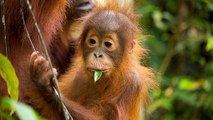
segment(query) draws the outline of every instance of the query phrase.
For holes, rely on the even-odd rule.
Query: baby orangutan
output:
[[[73,116],[75,120],[93,120],[97,119],[102,120],[140,120],[140,111],[142,103],[148,99],[148,89],[155,84],[152,79],[153,75],[152,70],[146,67],[140,65],[141,58],[145,53],[145,49],[141,48],[139,44],[139,39],[138,35],[140,32],[134,11],[118,4],[109,1],[104,5],[97,5],[95,9],[86,18],[85,16],[82,24],[83,28],[82,33],[80,37],[77,49],[78,52],[73,59],[73,63],[67,71],[59,77],[59,84],[62,94],[64,102],[72,116]],[[48,62],[41,56],[37,55],[37,53],[33,53],[31,57],[31,65],[30,69],[31,75],[31,79],[43,95],[44,99],[51,105],[56,107],[54,108],[60,112],[53,115],[61,115],[59,108],[59,105],[51,87],[51,81],[50,83],[51,75],[50,68]],[[98,81],[94,81],[94,72],[98,71],[102,74]],[[48,110],[44,107],[48,115]]]

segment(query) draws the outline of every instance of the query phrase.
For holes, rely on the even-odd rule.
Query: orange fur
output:
[[[110,0],[103,2],[100,0],[96,5],[93,11],[80,19],[82,27],[80,38],[76,41],[78,45],[76,49],[77,53],[73,56],[72,63],[66,72],[59,77],[59,84],[63,97],[64,102],[72,116],[77,120],[140,120],[141,106],[147,102],[149,98],[149,94],[148,93],[149,89],[157,86],[153,79],[154,75],[151,69],[141,65],[141,59],[145,57],[147,50],[140,46],[139,42],[141,32],[138,23],[138,18],[133,8],[133,2],[126,0],[120,0],[116,1]],[[105,34],[116,35],[110,38],[116,41],[116,47],[117,49],[110,51],[103,49],[104,52],[107,52],[103,58],[111,65],[110,72],[106,72],[105,76],[95,83],[87,67],[89,62],[94,62],[88,60],[91,51],[97,52],[95,48],[100,48],[104,40],[101,39]],[[38,82],[37,86],[38,92],[43,96],[37,96],[37,93],[33,96],[35,104],[37,104],[44,116],[48,116],[49,119],[58,120],[63,119],[62,113],[57,99],[51,90],[46,88],[47,86],[38,83],[48,83],[43,81],[48,75],[40,76],[38,73],[34,79],[34,83]],[[96,37],[98,45],[93,49],[93,45],[88,47],[90,38],[88,33],[94,30],[98,34]],[[70,29],[68,27],[63,35],[64,43],[66,46],[66,38]],[[41,77],[41,79],[35,80],[36,77]]]
[[[116,72],[112,73],[111,78],[107,79],[102,79],[96,83],[90,80],[86,79],[84,74],[86,74],[84,69],[86,65],[82,51],[82,37],[79,44],[78,53],[73,60],[75,60],[73,64],[65,74],[61,76],[60,81],[60,87],[63,95],[71,101],[74,101],[89,109],[104,119],[111,120],[140,120],[141,105],[146,103],[149,97],[148,92],[150,88],[156,87],[156,84],[153,79],[154,75],[151,69],[143,66],[141,66],[140,60],[145,56],[146,50],[139,45],[140,36],[141,32],[138,23],[138,17],[135,13],[132,7],[128,7],[125,3],[121,5],[113,0],[108,0],[104,3],[98,2],[93,11],[87,16],[82,18],[83,22],[82,25],[85,27],[88,23],[93,21],[91,20],[93,16],[102,12],[103,11],[109,11],[119,15],[127,17],[127,19],[125,19],[127,24],[131,26],[132,29],[128,30],[126,29],[122,31],[129,35],[128,41],[122,41],[128,43],[132,45],[132,50],[125,48],[124,54],[121,62],[118,68],[115,68]],[[78,99],[71,95],[78,91],[82,91],[81,92]],[[77,86],[79,82],[84,82],[85,86]],[[97,22],[94,24],[103,24]],[[83,31],[83,35],[85,31]],[[128,22],[131,21],[131,23]]]

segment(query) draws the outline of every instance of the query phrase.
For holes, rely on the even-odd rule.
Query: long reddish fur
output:
[[[98,115],[102,117],[102,119],[117,120],[139,120],[140,118],[141,106],[147,103],[149,99],[149,90],[153,88],[158,87],[154,80],[154,75],[153,70],[149,68],[141,65],[141,60],[145,57],[146,53],[146,49],[143,48],[139,43],[141,39],[141,31],[138,24],[138,17],[135,13],[132,6],[127,8],[126,6],[131,5],[129,3],[122,5],[112,0],[107,0],[104,4],[98,2],[92,13],[82,18],[87,20],[93,15],[101,11],[112,11],[116,13],[125,15],[132,21],[134,28],[133,32],[125,29],[124,33],[134,33],[130,37],[129,44],[133,44],[133,48],[130,55],[127,47],[124,52],[124,56],[122,57],[122,61],[119,68],[116,68],[116,70],[113,74],[111,80],[103,80],[98,83],[93,87],[98,87],[98,90],[96,94],[100,94],[101,97],[96,100],[87,101],[84,97],[75,101],[82,105],[86,108],[94,112]],[[74,99],[70,96],[74,91],[76,89],[82,89],[72,85],[74,78],[79,75],[79,71],[81,72],[82,68],[84,69],[85,65],[83,57],[82,48],[79,46],[78,53],[74,59],[74,63],[65,74],[61,76],[60,81],[60,86],[62,93],[68,100],[68,101],[72,101]],[[80,76],[84,76],[83,70]],[[107,91],[103,90],[107,85]],[[87,92],[81,96],[87,96]],[[105,116],[107,113],[111,113],[107,117]],[[81,40],[78,45],[81,46]],[[82,24],[85,25],[84,21]],[[100,24],[99,22],[95,24]],[[69,106],[69,104],[66,105]]]
[[[14,67],[20,82],[19,85],[19,101],[31,104],[35,107],[48,106],[50,105],[46,101],[42,99],[41,95],[34,86],[31,82],[29,76],[29,68],[28,66],[29,62],[29,58],[32,52],[32,49],[27,39],[22,23],[21,16],[19,11],[20,7],[19,4],[19,0],[5,0],[5,13],[6,19],[7,37],[8,57]],[[51,44],[54,44],[54,38],[58,30],[60,30],[62,26],[62,23],[65,17],[65,9],[69,4],[68,0],[31,0],[31,4],[33,9],[33,13],[34,13],[42,34],[44,38],[48,51],[51,51]],[[23,0],[24,5],[24,11],[27,28],[29,32],[36,50],[42,52],[42,48],[39,42],[38,34],[37,34],[32,17],[29,12],[26,5],[25,0]],[[0,78],[0,99],[3,97],[8,95],[6,85],[4,81]],[[1,39],[0,44],[0,51],[3,55],[5,52],[3,37],[3,27],[0,23],[0,35]],[[53,113],[50,108],[49,114]],[[39,98],[39,104],[37,102]]]
[[[83,97],[75,101],[70,95],[77,89],[81,89],[81,87],[72,86],[72,80],[80,74],[75,71],[80,71],[84,68],[85,64],[83,59],[82,48],[78,47],[76,56],[74,57],[74,61],[66,73],[60,76],[59,83],[63,95],[65,105],[67,106],[74,119],[81,120],[97,120],[101,119],[126,120],[132,119],[133,120],[140,120],[141,105],[146,103],[148,100],[148,93],[149,89],[154,87],[157,85],[153,80],[153,73],[151,69],[140,65],[141,58],[145,57],[146,50],[139,45],[140,35],[140,30],[138,26],[137,15],[135,15],[133,9],[126,9],[126,5],[120,6],[112,1],[108,1],[105,5],[100,4],[94,9],[92,13],[82,19],[88,19],[92,15],[98,12],[107,10],[108,11],[112,11],[116,13],[123,14],[129,18],[132,22],[134,27],[134,32],[127,30],[123,32],[132,33],[132,35],[127,37],[130,38],[129,44],[133,44],[133,49],[131,50],[131,54],[129,54],[130,50],[126,48],[119,68],[116,68],[116,72],[113,73],[111,80],[104,80],[99,82],[98,85],[95,85],[99,91],[97,91],[101,97],[96,100],[88,101],[84,98],[84,94],[86,97],[88,92],[83,93]],[[51,94],[43,93],[43,98],[40,96],[33,96],[35,104],[39,104],[41,108],[43,115],[54,120],[57,120],[62,118],[59,107],[55,98]],[[47,100],[45,101],[51,105],[48,106],[44,104],[42,99]],[[105,86],[108,86],[107,91],[104,91]],[[81,73],[82,78],[83,80],[84,73]],[[85,25],[84,21],[81,25]],[[78,43],[81,44],[82,40]],[[57,110],[60,113],[56,113]]]

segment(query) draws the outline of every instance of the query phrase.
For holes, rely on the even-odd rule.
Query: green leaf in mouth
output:
[[[94,81],[96,82],[100,79],[102,75],[102,71],[97,70],[95,71],[94,72]]]

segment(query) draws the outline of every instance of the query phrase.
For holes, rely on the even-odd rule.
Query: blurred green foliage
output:
[[[209,120],[213,119],[213,1],[211,0],[137,0],[138,10],[141,15],[141,25],[142,25],[145,42],[145,46],[149,49],[148,64],[154,68],[159,77],[160,89],[155,91],[153,95],[153,101],[148,109],[151,114],[145,118],[149,120]]]
[[[14,111],[20,120],[44,120],[43,118],[39,116],[37,112],[35,111],[29,106],[19,102],[17,102],[19,94],[18,88],[19,82],[19,81],[16,75],[14,68],[8,58],[0,53],[0,75],[6,83],[7,84],[8,92],[11,98],[6,98],[0,99],[0,119],[9,120],[14,120],[13,115]],[[9,112],[10,110],[10,114]]]
[[[0,53],[0,75],[6,83],[8,88],[8,92],[12,99],[16,101],[18,100],[19,93],[18,88],[19,90],[19,81],[16,75],[16,73],[11,63],[6,56],[5,56]]]
[[[8,110],[11,111],[15,110],[15,112],[16,114],[20,120],[45,120],[45,119],[38,115],[38,114],[32,107],[27,105],[13,100],[14,99],[8,98],[4,98],[1,100],[0,117],[4,118],[4,120],[14,120],[13,116],[11,116],[12,114],[10,115],[6,112],[4,112]]]

